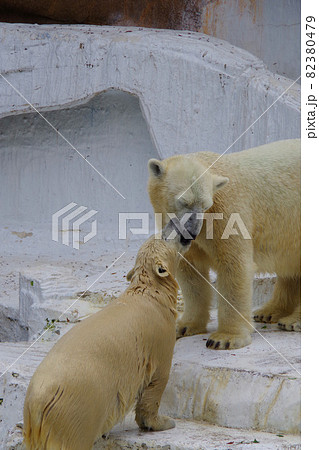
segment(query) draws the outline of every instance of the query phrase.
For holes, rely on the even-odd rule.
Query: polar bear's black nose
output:
[[[195,212],[191,214],[191,215],[184,225],[184,229],[187,233],[187,235],[190,235],[193,241],[196,237],[197,237],[201,230],[202,224],[202,218],[198,218],[197,213]]]
[[[190,244],[192,240],[193,239],[187,239],[183,237],[185,236],[181,235],[180,236],[180,241],[183,246],[186,246]]]

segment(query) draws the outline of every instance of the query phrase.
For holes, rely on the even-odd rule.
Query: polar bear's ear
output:
[[[164,167],[162,162],[156,159],[150,159],[148,163],[148,167],[150,175],[152,175],[156,177],[160,177],[164,172]]]
[[[163,264],[159,262],[158,262],[155,264],[156,268],[156,274],[162,278],[165,277],[169,276],[169,272],[167,267]]]
[[[217,175],[213,175],[213,193],[214,193],[225,186],[229,181],[229,178]]]
[[[134,276],[135,267],[134,267],[128,272],[126,277],[127,281],[131,281],[133,274]]]

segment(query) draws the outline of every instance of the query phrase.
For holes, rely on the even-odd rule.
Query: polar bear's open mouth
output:
[[[185,224],[182,224],[177,217],[170,219],[169,223],[165,227],[162,231],[162,235],[165,240],[171,240],[178,239],[180,243],[184,246],[190,245],[192,240],[194,240],[200,232],[201,224],[196,224],[194,221],[194,214],[190,217]]]
[[[180,241],[183,246],[186,246],[190,244],[192,240],[193,240],[197,237],[196,236],[192,236],[192,239],[188,239],[184,238],[184,237],[181,233],[180,237]]]

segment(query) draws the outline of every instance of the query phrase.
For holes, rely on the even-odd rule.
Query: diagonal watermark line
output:
[[[46,119],[34,105],[30,103],[20,91],[14,86],[12,84],[4,75],[0,73],[0,75],[25,102],[52,128],[75,152],[93,169],[96,173],[98,173],[103,180],[124,199],[126,198],[115,188],[115,186],[108,180],[79,152],[68,139],[63,136],[51,123],[51,122]]]
[[[103,273],[99,275],[99,276],[85,291],[81,293],[81,295],[77,297],[67,309],[59,316],[57,320],[58,320],[76,303],[99,279],[115,265],[115,263],[127,252],[123,252]],[[14,362],[10,364],[0,376],[0,378],[13,366],[22,358],[39,339],[43,337],[43,335],[50,329],[48,328],[27,348],[27,349],[23,351],[23,352]]]
[[[217,292],[241,317],[243,319],[252,327],[254,331],[258,333],[278,354],[301,376],[301,374],[287,359],[282,353],[278,350],[265,338],[263,334],[258,331],[238,310],[214,287],[212,283],[205,278],[181,253],[178,252],[181,257],[190,265],[195,272],[199,275]]]
[[[181,194],[179,195],[178,199],[179,199],[197,182],[214,164],[241,138],[244,134],[264,116],[272,106],[276,104],[284,94],[290,90],[294,84],[298,82],[301,77],[302,76],[299,76],[276,100],[248,127],[247,128],[226,150],[208,167],[198,178],[194,180],[190,186]]]

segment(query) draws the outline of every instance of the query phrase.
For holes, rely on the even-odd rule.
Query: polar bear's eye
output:
[[[178,198],[177,197],[177,201],[178,205],[185,208],[188,207],[188,200],[182,197]]]

